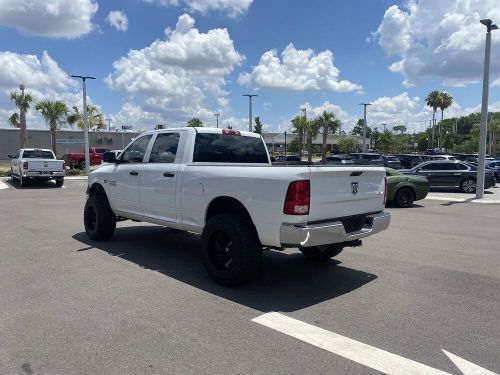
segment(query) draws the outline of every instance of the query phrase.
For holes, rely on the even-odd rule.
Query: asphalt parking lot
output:
[[[263,273],[258,280],[237,288],[226,288],[213,283],[202,268],[199,250],[200,236],[173,231],[149,224],[121,222],[112,241],[101,243],[90,242],[83,231],[82,214],[86,182],[69,180],[63,189],[44,184],[18,189],[7,182],[0,192],[2,233],[0,249],[0,374],[374,374],[379,359],[386,368],[401,369],[391,373],[432,373],[471,374],[480,367],[500,373],[500,205],[440,200],[422,200],[409,209],[390,208],[393,217],[390,229],[366,240],[361,248],[348,248],[335,260],[323,265],[309,262],[296,250],[265,253]],[[275,329],[265,324],[269,312],[277,312],[278,322]],[[352,346],[348,354],[339,353],[335,342]],[[362,364],[363,353],[373,354],[373,359]],[[443,350],[462,358],[454,363]]]

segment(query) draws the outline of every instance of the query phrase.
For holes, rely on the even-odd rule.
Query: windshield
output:
[[[54,155],[51,151],[33,150],[24,150],[23,153],[22,158],[31,158],[50,159],[54,159]]]

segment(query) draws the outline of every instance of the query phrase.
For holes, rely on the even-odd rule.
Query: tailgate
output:
[[[382,211],[384,207],[385,168],[381,167],[335,167],[320,166],[316,167],[311,167],[310,184],[311,188],[310,203],[309,222],[376,212]]]
[[[45,159],[25,159],[28,163],[28,171],[33,171],[50,172],[59,171],[57,172],[63,171],[63,160]]]

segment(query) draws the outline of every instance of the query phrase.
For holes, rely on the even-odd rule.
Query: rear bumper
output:
[[[282,247],[295,247],[299,246],[306,247],[325,245],[352,241],[366,237],[385,230],[389,225],[391,217],[390,213],[386,211],[382,211],[374,214],[367,215],[365,221],[360,230],[347,233],[341,221],[333,221],[325,223],[308,225],[286,224],[282,224],[280,230],[280,240]]]
[[[45,178],[43,179],[50,178],[58,178],[66,176],[64,171],[51,171],[46,174],[41,173],[43,172],[35,171],[23,171],[22,174],[23,177],[32,178]]]

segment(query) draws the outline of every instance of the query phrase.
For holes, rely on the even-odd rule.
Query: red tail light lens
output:
[[[26,169],[27,171],[28,167],[28,162],[26,161],[24,162],[23,163],[23,169]]]
[[[237,136],[241,135],[240,131],[228,129],[222,129],[222,134],[227,135],[239,135]]]
[[[309,215],[310,199],[310,180],[301,180],[297,181],[291,182],[288,188],[285,200],[283,213],[289,215]]]

